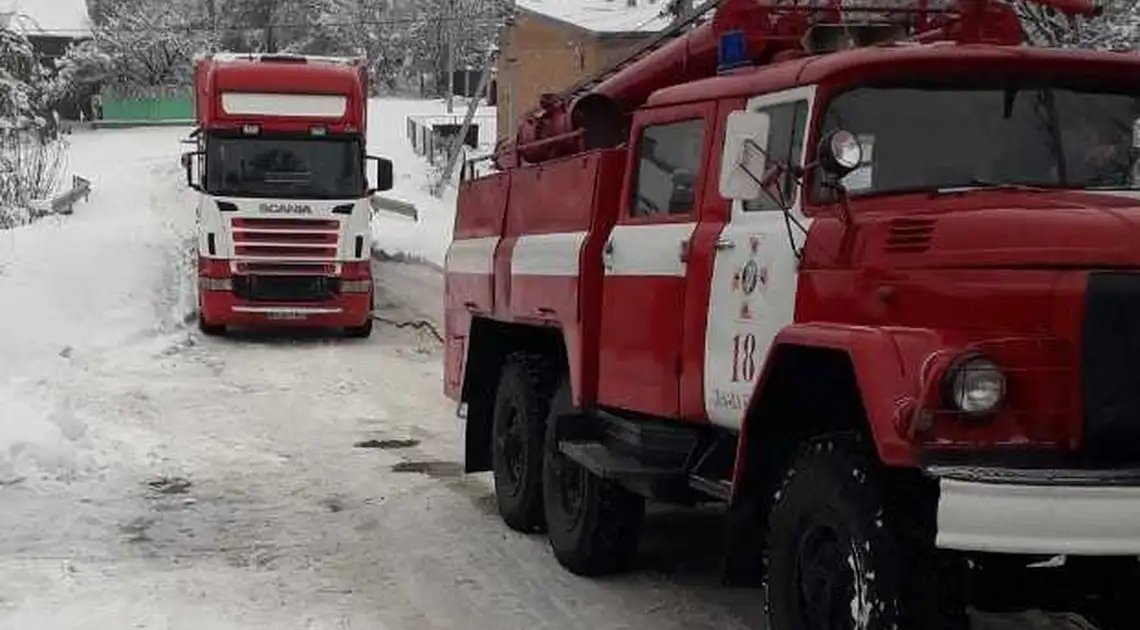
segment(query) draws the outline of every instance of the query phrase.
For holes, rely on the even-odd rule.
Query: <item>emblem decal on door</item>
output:
[[[741,304],[738,315],[739,319],[747,321],[753,319],[753,312],[748,299],[759,289],[762,293],[767,287],[768,279],[768,267],[759,263],[757,259],[761,250],[762,237],[755,235],[749,238],[749,256],[746,262],[736,270],[733,276],[733,292],[741,292]]]

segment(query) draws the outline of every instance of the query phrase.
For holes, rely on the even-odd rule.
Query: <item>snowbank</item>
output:
[[[406,133],[407,117],[435,117],[446,113],[445,103],[441,100],[426,101],[422,100],[373,99],[370,105],[368,146],[370,154],[389,158],[394,161],[395,180],[394,189],[384,195],[418,206],[418,222],[387,214],[377,214],[373,222],[374,248],[389,254],[405,254],[442,266],[451,237],[455,214],[456,191],[452,186],[445,189],[441,199],[430,195],[430,185],[438,171],[423,158],[416,155]],[[494,108],[482,107],[478,111],[481,126],[494,119]],[[454,110],[461,123],[467,105],[458,100]],[[480,138],[495,138],[495,129],[480,129]]]
[[[89,202],[80,204],[71,218],[52,217],[24,227],[0,232],[0,293],[4,307],[0,311],[0,379],[0,484],[22,478],[66,479],[78,468],[97,463],[88,434],[89,420],[75,413],[68,397],[69,385],[90,361],[123,344],[178,329],[191,302],[193,269],[186,248],[194,226],[193,199],[181,183],[177,144],[187,129],[162,128],[78,133],[72,136],[68,173],[78,173],[94,182]]]

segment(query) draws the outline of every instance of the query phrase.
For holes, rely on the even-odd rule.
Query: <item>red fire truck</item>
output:
[[[221,334],[230,326],[258,327],[291,326],[343,328],[349,336],[367,337],[372,330],[371,194],[392,187],[392,163],[384,158],[366,157],[367,69],[357,60],[310,56],[217,54],[200,58],[195,68],[196,151],[183,156],[189,185],[200,194],[198,208],[198,290],[199,326],[204,334]],[[365,162],[375,163],[375,183],[370,187]]]
[[[837,5],[725,0],[705,4],[615,67],[559,95],[548,95],[496,152],[497,173],[463,182],[446,267],[446,393],[460,404],[468,472],[492,470],[500,515],[516,531],[545,531],[557,560],[575,574],[598,575],[633,567],[646,501],[727,504],[724,539],[727,578],[764,584],[772,630],[962,628],[966,606],[1072,606],[1106,630],[1136,627],[1140,545],[1140,143],[1140,56],[1029,47],[1014,9],[995,0],[964,0],[949,8],[881,8],[867,19]],[[1037,0],[1060,14],[1094,15],[1086,0]]]

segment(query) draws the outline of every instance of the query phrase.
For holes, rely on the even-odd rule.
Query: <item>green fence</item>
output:
[[[148,94],[131,95],[101,94],[98,98],[97,123],[112,124],[148,124],[163,123],[180,124],[192,122],[195,116],[192,92],[188,89],[169,89],[155,90]]]

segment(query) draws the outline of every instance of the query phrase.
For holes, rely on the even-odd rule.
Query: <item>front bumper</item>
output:
[[[345,293],[332,300],[319,302],[285,303],[250,302],[239,299],[230,291],[201,291],[200,296],[200,306],[203,317],[209,324],[218,325],[266,328],[336,328],[362,326],[371,317],[372,305],[372,295],[367,293]]]
[[[966,551],[1036,555],[1119,556],[1140,556],[1140,471],[1046,470],[1021,470],[960,467],[930,467],[925,471],[938,480],[940,489],[937,517],[938,530],[935,544],[941,548]]]

